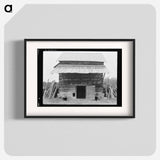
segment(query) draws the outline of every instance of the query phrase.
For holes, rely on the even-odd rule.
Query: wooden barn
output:
[[[71,98],[78,99],[84,99],[95,100],[95,96],[103,97],[103,81],[105,74],[108,70],[104,64],[105,60],[104,56],[100,53],[86,53],[80,52],[72,53],[74,52],[68,53],[69,52],[61,54],[61,55],[58,60],[58,64],[54,67],[54,69],[52,73],[58,73],[59,75],[59,97],[67,96],[67,99]]]

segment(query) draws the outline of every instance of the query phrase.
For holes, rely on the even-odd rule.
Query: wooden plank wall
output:
[[[86,98],[89,99],[94,100],[95,98],[95,86],[86,86]]]
[[[82,74],[72,73],[60,73],[59,76],[59,92],[65,92],[70,97],[72,97],[73,93],[77,94],[76,93],[76,86],[81,85],[86,86],[86,98],[90,99],[94,99],[95,95],[95,92],[103,92],[103,74],[101,73]],[[76,95],[75,96],[76,98]]]
[[[93,73],[87,74],[67,73],[60,73],[59,76],[59,82],[60,86],[64,87],[62,86],[65,85],[76,85],[74,84],[83,85],[98,85],[99,87],[103,85],[103,74],[101,73]]]

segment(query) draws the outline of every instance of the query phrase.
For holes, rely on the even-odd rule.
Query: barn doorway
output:
[[[86,98],[86,86],[77,86],[76,91],[76,96],[77,98],[81,98],[82,100],[82,98]]]

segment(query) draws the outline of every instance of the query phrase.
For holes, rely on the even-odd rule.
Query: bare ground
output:
[[[50,99],[46,98],[43,98],[43,104],[102,104],[111,105],[109,104],[114,105],[118,104],[117,103],[117,99],[115,98],[109,99],[105,97],[106,98],[104,98],[100,100],[95,101],[97,100],[80,99],[71,99],[63,100],[59,98],[54,98]]]

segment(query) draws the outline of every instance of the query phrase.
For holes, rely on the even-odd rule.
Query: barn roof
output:
[[[94,52],[69,52],[67,53],[62,53],[59,58],[58,60],[61,61],[86,61],[101,62],[105,62],[105,59],[102,53]]]
[[[108,69],[103,65],[74,65],[68,64],[70,65],[66,64],[58,64],[58,66],[57,64],[52,72],[52,74],[55,73],[104,73],[108,72]]]

